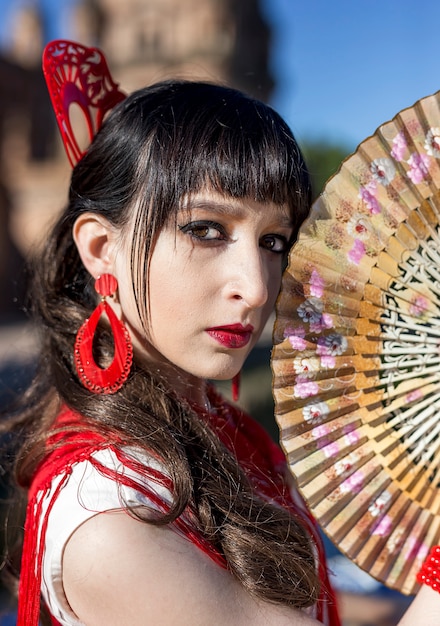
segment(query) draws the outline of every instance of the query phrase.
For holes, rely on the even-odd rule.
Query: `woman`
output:
[[[309,182],[301,154],[288,127],[272,109],[232,89],[203,83],[170,81],[135,92],[116,106],[74,169],[67,204],[34,268],[32,284],[34,314],[41,327],[42,350],[38,373],[19,410],[5,427],[20,433],[22,444],[16,467],[17,482],[29,492],[19,592],[19,626],[37,626],[40,589],[49,623],[62,625],[179,624],[287,625],[340,624],[333,594],[328,581],[322,548],[313,522],[289,478],[282,453],[252,419],[222,399],[208,381],[235,379],[266,324],[277,296],[285,257],[309,208]]]
[[[130,95],[114,109],[73,171],[67,207],[58,221],[34,269],[32,281],[35,315],[43,331],[39,373],[26,397],[26,408],[13,417],[10,427],[19,429],[24,442],[17,463],[17,481],[30,492],[23,553],[18,622],[29,626],[38,620],[37,590],[42,589],[45,608],[58,624],[239,624],[313,624],[316,617],[337,625],[336,611],[315,529],[303,504],[289,493],[284,458],[265,433],[247,416],[224,401],[207,381],[235,378],[273,311],[286,254],[309,207],[309,182],[301,154],[289,129],[272,109],[236,91],[211,84],[175,81],[160,83]],[[105,301],[96,312],[103,317],[95,333],[93,312],[102,296]]]

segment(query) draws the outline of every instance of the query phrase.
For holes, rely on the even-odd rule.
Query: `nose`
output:
[[[251,245],[237,247],[231,279],[229,283],[230,297],[235,299],[244,301],[249,308],[254,309],[261,308],[267,303],[269,295],[269,284],[270,274],[261,249],[259,246]]]

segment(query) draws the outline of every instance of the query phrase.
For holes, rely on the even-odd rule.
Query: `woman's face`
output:
[[[161,230],[153,249],[147,279],[149,300],[148,337],[143,331],[129,283],[121,277],[127,275],[129,253],[118,256],[116,271],[119,284],[119,298],[124,318],[131,333],[135,346],[148,360],[165,365],[173,364],[185,377],[220,380],[232,378],[241,368],[248,354],[257,341],[274,306],[280,286],[283,258],[292,235],[291,218],[287,207],[245,199],[236,199],[211,191],[203,191],[192,196],[184,208]]]

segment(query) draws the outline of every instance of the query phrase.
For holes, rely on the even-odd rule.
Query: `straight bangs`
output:
[[[237,198],[250,198],[259,202],[272,202],[279,205],[287,204],[294,214],[304,202],[304,179],[306,175],[305,168],[298,167],[299,151],[295,143],[267,117],[263,118],[259,116],[260,112],[251,106],[249,112],[255,115],[241,114],[240,110],[230,111],[236,118],[235,123],[240,124],[240,133],[229,132],[229,125],[224,125],[217,119],[194,147],[193,153],[182,164],[182,182],[189,183],[193,191],[199,191],[206,183],[216,191]]]
[[[179,209],[185,198],[207,187],[225,195],[240,198],[248,197],[260,202],[272,202],[279,205],[288,204],[295,222],[300,223],[306,215],[310,205],[310,183],[308,173],[299,148],[288,126],[272,108],[233,89],[207,83],[179,81],[171,84],[161,83],[155,87],[161,98],[157,108],[151,100],[151,92],[145,103],[149,108],[142,117],[156,120],[155,128],[149,128],[139,180],[143,189],[140,195],[149,204],[153,198],[159,221],[164,222],[159,216],[163,211],[169,215]]]
[[[298,165],[299,151],[296,144],[286,128],[274,120],[274,112],[245,97],[240,96],[218,110],[201,109],[195,119],[178,126],[177,133],[181,136],[176,139],[182,146],[186,146],[184,155],[173,164],[179,174],[178,184],[182,187],[185,193],[197,192],[207,184],[216,191],[237,198],[248,197],[260,202],[273,202],[280,205],[286,203],[294,208],[298,206],[298,196],[303,193],[303,186],[297,177],[300,173]]]

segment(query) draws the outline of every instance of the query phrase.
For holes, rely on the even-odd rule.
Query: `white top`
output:
[[[62,561],[64,548],[70,537],[80,525],[95,515],[107,511],[124,509],[124,505],[135,506],[143,505],[156,509],[158,508],[142,494],[134,489],[119,484],[113,480],[102,475],[96,467],[88,461],[83,461],[73,465],[72,473],[56,499],[49,515],[45,543],[42,572],[42,594],[51,613],[62,626],[83,626],[71,609],[64,593],[62,582]],[[146,478],[123,466],[110,449],[96,451],[92,456],[103,465],[133,478],[139,483],[146,484]],[[164,469],[154,458],[136,450],[123,450],[146,466],[159,470],[164,474]],[[148,480],[148,488],[160,496],[163,501],[170,503],[172,498],[168,489]],[[61,480],[61,476],[53,480],[50,496]]]
[[[95,515],[106,511],[123,510],[127,507],[146,506],[158,511],[158,506],[139,491],[121,484],[103,475],[92,462],[85,460],[73,465],[71,474],[56,498],[48,518],[43,559],[41,591],[49,611],[62,626],[84,626],[69,606],[62,584],[62,562],[64,549],[70,537],[79,526]],[[102,465],[121,475],[127,476],[159,497],[160,501],[169,504],[173,501],[171,493],[167,488],[124,466],[110,449],[102,449],[90,455]],[[163,475],[168,475],[165,469],[158,461],[143,450],[125,448],[124,453],[147,468],[158,470]],[[53,480],[50,492],[46,495],[41,518],[43,521],[51,496],[64,476],[59,476]],[[292,490],[300,510],[305,506],[294,488]],[[310,615],[315,615],[316,606],[304,611]]]

